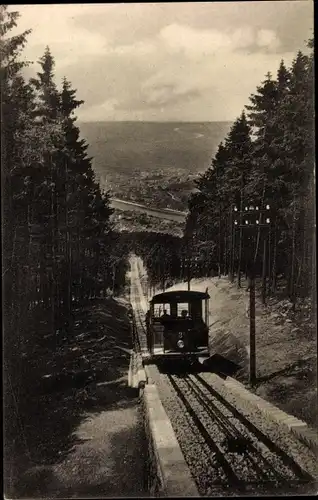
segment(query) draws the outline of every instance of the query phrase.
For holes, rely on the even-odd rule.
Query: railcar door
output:
[[[205,300],[205,322],[207,326],[209,322],[209,300],[207,297]]]
[[[153,354],[159,354],[163,352],[164,348],[164,326],[162,322],[162,316],[165,314],[170,314],[170,309],[169,305],[159,304],[154,304],[153,309],[152,333],[153,337]]]
[[[206,316],[206,303],[205,306],[204,317],[203,314],[203,302],[200,298],[192,301],[190,305],[191,317],[193,321],[193,330],[192,332],[194,345],[198,348],[206,347],[208,344],[208,335],[206,323],[204,320]]]

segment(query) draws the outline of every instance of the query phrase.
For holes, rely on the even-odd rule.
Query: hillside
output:
[[[98,491],[98,495],[126,496],[137,490],[137,498],[142,494],[142,486],[137,474],[135,485],[128,484],[123,477],[113,481],[104,475],[104,462],[115,477],[119,474],[129,476],[129,463],[121,474],[122,467],[116,467],[116,459],[125,460],[127,442],[138,440],[143,443],[143,436],[138,438],[142,429],[139,424],[138,402],[133,391],[126,386],[132,342],[129,305],[125,300],[108,297],[101,299],[94,299],[74,310],[74,327],[68,334],[68,342],[60,341],[59,349],[56,348],[56,340],[44,323],[35,322],[34,327],[38,334],[38,341],[28,347],[32,352],[25,377],[33,391],[27,391],[20,415],[22,434],[18,436],[9,456],[14,458],[6,461],[5,479],[9,498],[72,498],[78,494],[85,498],[88,493]],[[143,462],[136,456],[133,467],[141,474],[139,466]],[[141,456],[142,451],[140,443],[137,455]],[[131,445],[129,455],[135,449]]]
[[[261,303],[260,297],[257,297],[256,307],[257,365],[257,380],[256,393],[275,404],[288,413],[292,414],[313,426],[317,426],[317,393],[316,366],[317,362],[314,327],[310,320],[305,302],[296,314],[292,314],[290,302],[271,297],[265,308]],[[208,288],[210,296],[210,347],[211,353],[218,353],[242,365],[241,378],[246,381],[248,372],[249,338],[249,322],[248,311],[249,295],[242,280],[243,288],[239,289],[225,277],[219,278],[210,278],[192,279],[190,289],[204,291]],[[187,283],[179,283],[168,289],[187,289]]]
[[[145,231],[155,231],[182,237],[183,231],[184,223],[169,220],[162,218],[154,217],[145,213],[139,213],[134,211],[118,210],[115,209],[112,218],[118,231],[136,232]]]
[[[153,122],[100,122],[94,123],[84,122],[79,124],[82,137],[86,139],[89,145],[88,153],[93,159],[93,167],[102,186],[112,190],[114,196],[128,200],[152,204],[162,207],[167,207],[181,210],[185,208],[189,194],[194,188],[193,179],[210,165],[211,159],[220,143],[229,131],[231,122],[183,123],[167,122],[163,123]]]

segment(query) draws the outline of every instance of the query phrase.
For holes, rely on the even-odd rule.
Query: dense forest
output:
[[[181,272],[182,277],[195,276],[227,275],[241,287],[241,273],[248,275],[252,273],[261,279],[264,301],[267,294],[277,294],[279,280],[281,293],[289,298],[294,309],[298,299],[309,298],[315,303],[316,279],[314,133],[314,77],[313,40],[308,44],[309,56],[299,51],[289,69],[282,60],[275,79],[269,73],[250,98],[250,103],[234,123],[225,140],[220,144],[209,168],[195,181],[198,191],[189,198],[189,213],[176,265],[173,276]],[[157,283],[162,281],[159,267],[150,265],[152,274],[156,274]],[[158,249],[155,259],[159,259],[163,249]]]
[[[39,70],[36,76],[28,81],[23,77],[23,69],[27,62],[21,62],[21,56],[29,31],[12,37],[12,29],[16,27],[19,14],[1,6],[0,15],[1,45],[2,148],[1,152],[3,213],[2,219],[3,247],[3,296],[6,422],[11,424],[6,431],[7,454],[13,450],[15,440],[21,441],[21,422],[26,417],[24,404],[32,374],[32,360],[36,359],[36,347],[43,342],[43,329],[47,334],[45,342],[49,348],[56,349],[61,342],[67,342],[74,318],[73,311],[89,299],[120,291],[124,285],[128,262],[127,251],[110,219],[112,212],[108,194],[102,192],[95,178],[90,159],[86,154],[87,144],[79,138],[80,133],[76,123],[75,110],[84,102],[78,100],[70,82],[64,78],[59,89],[54,79],[54,59],[48,47],[39,61]]]
[[[174,280],[182,280],[185,275],[184,261],[181,256],[182,252],[182,240],[180,237],[165,233],[153,231],[136,231],[133,233],[126,233],[126,238],[130,241],[135,253],[141,257],[147,270],[150,290],[154,290],[158,286],[164,289],[171,285]]]

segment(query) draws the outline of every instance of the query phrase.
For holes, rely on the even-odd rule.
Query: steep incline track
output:
[[[157,368],[152,366],[149,371],[158,388],[160,396],[175,431],[185,458],[196,481],[199,492],[203,496],[217,495],[270,494],[278,492],[281,494],[313,491],[312,478],[284,451],[269,438],[261,429],[256,427],[231,404],[203,379],[204,374],[161,374]]]
[[[146,367],[152,381],[157,385],[162,402],[170,419],[186,461],[196,482],[200,496],[259,495],[298,493],[312,492],[315,488],[312,477],[278,444],[265,433],[261,423],[257,426],[242,413],[218,391],[217,385],[213,385],[207,373],[162,373],[155,365]],[[131,292],[135,312],[136,324],[142,340],[144,336],[144,314],[145,302],[139,281],[137,260],[134,263]]]

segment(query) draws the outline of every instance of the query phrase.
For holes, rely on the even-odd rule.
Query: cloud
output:
[[[149,41],[144,41],[138,42],[132,44],[120,45],[111,47],[107,50],[107,54],[114,54],[119,56],[124,55],[124,56],[128,55],[133,57],[144,56],[148,56],[155,53],[157,49],[156,44],[152,43]]]
[[[228,36],[215,30],[196,30],[187,26],[172,24],[167,26],[161,30],[160,35],[167,48],[173,51],[183,51],[190,56],[199,54],[211,54],[218,50],[222,50],[227,49],[230,43],[230,40]]]
[[[111,4],[62,4],[10,6],[22,13],[17,32],[32,28],[24,54],[26,58],[36,61],[42,56],[45,46],[49,45],[56,62],[55,74],[58,82],[65,75],[77,90],[78,97],[86,102],[78,111],[79,118],[86,120],[138,119],[177,120],[234,120],[269,70],[274,76],[282,58],[289,65],[297,50],[303,48],[303,42],[310,34],[309,29],[312,25],[312,7],[309,1],[202,3],[159,3],[149,4],[133,3]],[[28,69],[29,74],[37,70],[37,64]]]
[[[248,26],[244,26],[234,30],[232,33],[227,33],[213,29],[209,30],[199,30],[186,26],[175,24],[171,24],[161,30],[160,35],[167,48],[174,52],[183,52],[189,57],[196,57],[204,55],[222,54],[235,51],[239,49],[249,49],[254,51],[256,47],[259,50],[265,48],[270,51],[274,51],[280,46],[280,41],[277,34],[272,30],[267,30],[263,29],[259,30],[254,29]]]
[[[46,45],[49,45],[59,67],[65,67],[74,62],[79,61],[84,57],[88,57],[103,54],[109,43],[106,37],[102,35],[88,30],[83,27],[77,27],[74,22],[75,16],[88,11],[89,6],[84,4],[73,5],[69,4],[61,5],[54,4],[43,8],[39,6],[26,5],[16,7],[21,14],[17,30],[19,32],[31,28],[32,32],[28,37],[28,43],[25,49],[24,53],[26,57],[32,57],[36,48],[37,56],[37,60],[43,55]],[[38,13],[35,12],[34,8],[38,9]]]
[[[108,116],[114,119],[116,106],[118,105],[118,101],[114,98],[110,98],[102,102],[84,109],[80,112],[79,117],[81,121],[89,121],[94,117],[99,122],[99,117],[103,117]]]
[[[257,34],[257,45],[260,47],[267,47],[265,48],[276,50],[280,45],[280,41],[277,35],[274,31],[270,30],[262,29]]]
[[[256,30],[272,30],[280,35],[283,51],[293,50],[297,51],[309,34],[309,30],[313,28],[313,0],[265,1],[256,0],[247,2],[204,2],[162,3],[130,3],[89,5],[85,12],[80,11],[74,20],[77,26],[84,27],[102,35],[106,34],[117,44],[129,44],[155,36],[165,27],[172,24],[187,26],[196,30],[215,30],[225,33],[231,33],[244,27],[250,27]]]
[[[255,30],[250,26],[242,26],[234,31],[231,35],[231,45],[233,49],[238,49],[250,47],[253,45],[255,38]]]

